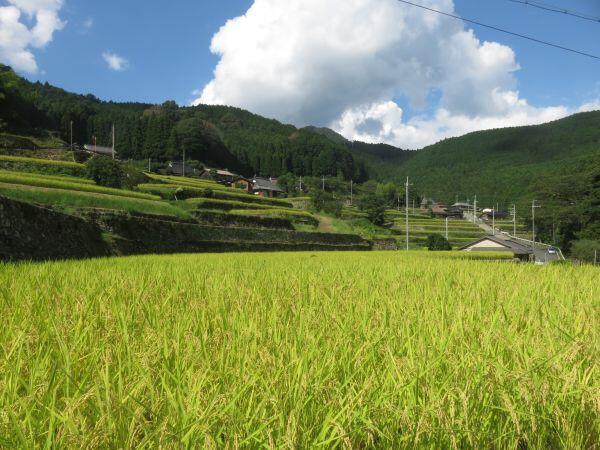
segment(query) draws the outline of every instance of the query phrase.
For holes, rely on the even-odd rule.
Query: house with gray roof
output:
[[[529,260],[533,254],[533,250],[531,246],[507,238],[503,238],[496,236],[485,236],[459,249],[462,251],[505,252],[509,252],[513,253],[514,257],[524,261]]]
[[[252,181],[252,192],[256,195],[264,197],[278,197],[284,194],[283,190],[277,186],[277,180],[270,178],[265,178],[255,177]]]

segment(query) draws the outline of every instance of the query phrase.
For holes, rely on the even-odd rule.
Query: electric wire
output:
[[[579,12],[566,9],[560,7],[542,3],[531,0],[507,0],[516,3],[541,9],[547,11],[564,14],[578,18],[594,22],[600,23],[600,17],[594,16]]]
[[[490,29],[518,37],[538,43],[565,51],[577,54],[598,60],[600,60],[600,56],[584,52],[552,43],[529,36],[514,32],[494,26],[485,24],[484,23],[449,13],[441,11],[405,0],[396,0],[396,1],[442,15]]]

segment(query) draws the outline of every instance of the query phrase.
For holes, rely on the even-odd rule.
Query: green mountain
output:
[[[409,176],[415,192],[445,201],[453,201],[457,196],[462,199],[477,197],[485,204],[508,204],[531,197],[543,185],[552,184],[553,179],[584,177],[600,160],[600,110],[575,115],[543,125],[498,129],[471,133],[461,137],[447,139],[418,151],[409,152],[389,150],[387,154],[374,156],[372,152],[364,153],[374,169],[374,175],[381,180],[403,181]]]
[[[188,159],[235,170],[247,175],[279,176],[288,173],[307,176],[338,176],[348,180],[365,181],[368,177],[365,162],[349,150],[346,146],[310,129],[301,129],[259,116],[237,108],[218,106],[179,107],[175,102],[169,101],[159,105],[139,103],[118,103],[101,101],[94,96],[73,94],[45,83],[32,83],[16,75],[9,67],[0,65],[0,132],[37,137],[47,135],[49,131],[66,142],[70,142],[70,130],[73,123],[73,138],[76,143],[90,143],[95,136],[98,145],[110,145],[112,137],[112,124],[116,130],[116,148],[121,159],[151,159],[158,162],[181,158],[184,149]]]

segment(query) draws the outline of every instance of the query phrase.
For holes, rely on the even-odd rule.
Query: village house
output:
[[[482,212],[481,219],[488,221],[497,220],[501,220],[505,219],[509,217],[509,213],[505,211],[495,211],[491,209],[484,209]]]
[[[241,177],[239,179],[235,181],[232,185],[234,188],[243,189],[250,193],[252,192],[253,184],[251,180]]]
[[[223,183],[232,184],[242,177],[225,169],[224,170],[205,167],[205,168],[200,171],[200,178],[210,180],[212,180]]]
[[[272,178],[265,178],[255,177],[252,181],[253,183],[252,192],[256,195],[263,197],[279,197],[283,195],[284,191],[277,186],[277,180]]]
[[[450,207],[459,209],[462,211],[469,211],[473,208],[472,207],[469,203],[463,202],[459,202],[455,203]]]
[[[198,169],[195,168],[186,163],[187,164],[183,164],[182,162],[172,161],[167,163],[167,172],[172,175],[177,176],[189,176],[198,175],[199,173]]]
[[[515,258],[523,261],[527,261],[532,257],[533,253],[532,247],[515,241],[514,240],[501,238],[494,236],[486,236],[459,249],[462,251],[466,251],[471,252],[471,251],[504,252],[512,252]]]

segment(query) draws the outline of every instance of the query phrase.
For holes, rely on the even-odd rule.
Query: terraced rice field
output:
[[[39,264],[0,264],[0,349],[0,447],[9,448],[461,448],[596,449],[600,441],[600,272],[598,268],[563,265],[539,266],[469,259],[462,253],[435,254],[421,252],[240,254],[153,256]]]
[[[409,239],[413,244],[422,245],[426,242],[428,236],[432,234],[437,234],[446,235],[446,223],[445,219],[431,218],[427,213],[411,209],[409,212]],[[448,237],[451,244],[455,247],[459,247],[467,244],[485,235],[484,231],[478,226],[466,220],[458,219],[448,219]],[[394,225],[393,229],[403,237],[405,233],[405,219],[402,211],[388,211],[387,214],[393,221]]]

